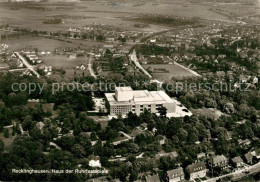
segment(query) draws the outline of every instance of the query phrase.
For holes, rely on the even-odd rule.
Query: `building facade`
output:
[[[187,171],[190,175],[190,180],[193,180],[198,178],[202,178],[206,176],[207,169],[205,163],[201,162],[199,163],[194,163],[188,166],[187,167],[186,169]]]
[[[163,91],[158,91],[136,90],[132,90],[131,87],[116,87],[115,92],[116,93],[107,93],[105,94],[107,103],[108,110],[111,116],[117,116],[121,114],[123,116],[127,115],[130,111],[138,115],[140,115],[146,109],[152,113],[159,113],[160,109],[160,108],[164,107],[167,109],[167,113],[175,113],[176,111],[176,102],[172,99]]]
[[[167,171],[167,174],[169,182],[176,182],[183,181],[184,179],[184,172],[182,167],[180,167],[178,168],[173,170]]]
[[[228,163],[229,163],[228,159],[223,155],[218,155],[213,157],[211,158],[213,159],[209,160],[209,165],[214,168],[215,167],[219,167],[223,169],[227,167],[228,167]]]

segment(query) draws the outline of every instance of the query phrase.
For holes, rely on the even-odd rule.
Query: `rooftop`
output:
[[[120,91],[133,91],[131,87],[116,87],[115,90]]]
[[[159,182],[160,180],[159,176],[157,175],[152,175],[154,176],[150,176],[146,177],[146,181],[149,182]]]
[[[241,157],[239,156],[234,158],[233,157],[232,162],[237,163],[242,163],[243,161]]]
[[[223,155],[218,155],[220,156],[216,156],[212,158],[212,163],[215,164],[222,162],[227,161],[227,158]]]
[[[190,173],[192,173],[204,170],[206,169],[206,167],[205,163],[201,162],[199,163],[194,163],[188,166],[187,165],[187,169],[188,169]]]
[[[167,174],[169,178],[174,178],[179,176],[184,175],[183,168],[181,167],[178,168],[173,170],[167,171]]]
[[[120,93],[120,97],[126,98],[130,98],[123,101],[118,101],[118,98],[117,98],[115,93],[107,93],[105,94],[108,101],[109,101],[110,105],[116,105],[120,104],[120,105],[139,104],[149,104],[156,103],[160,104],[167,103],[176,103],[163,91],[158,91],[138,90],[132,90],[131,87],[118,87],[117,86],[116,91]]]

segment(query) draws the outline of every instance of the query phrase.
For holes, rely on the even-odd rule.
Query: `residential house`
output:
[[[244,59],[247,58],[247,53],[245,52],[240,52],[239,54],[240,58]]]
[[[147,176],[146,178],[146,182],[160,182],[160,179],[158,175],[154,175],[152,176]]]
[[[85,70],[86,68],[82,63],[80,66],[76,66],[76,69],[79,70]]]
[[[225,76],[225,72],[223,71],[217,71],[215,74],[216,77],[220,80],[222,80]]]
[[[197,159],[201,159],[206,157],[206,155],[203,151],[202,153],[197,154]]]
[[[236,167],[240,167],[244,165],[242,164],[244,164],[242,159],[239,155],[238,157],[236,157],[232,159],[232,164]]]
[[[38,64],[42,63],[42,60],[41,59],[37,59],[36,62]]]
[[[173,170],[167,171],[167,174],[169,182],[178,182],[184,180],[184,172],[182,167],[180,167],[178,168]]]
[[[159,141],[160,145],[164,145],[166,142],[167,139],[164,135]]]
[[[69,57],[69,59],[76,59],[76,55],[74,54],[70,54]]]
[[[17,55],[14,53],[9,57],[13,58],[17,58]]]
[[[100,160],[90,160],[89,162],[89,166],[93,167],[97,167],[101,168],[101,165]]]
[[[32,76],[31,72],[29,70],[25,70],[22,74],[23,75]]]
[[[108,41],[112,42],[116,40],[114,37],[106,37],[106,41]]]
[[[207,169],[205,163],[201,162],[199,163],[194,163],[190,165],[187,166],[186,169],[190,176],[190,180],[193,180],[198,178],[202,178],[206,176]]]
[[[52,70],[52,66],[45,66],[44,68],[44,72],[51,72]]]
[[[212,157],[210,161],[209,159],[209,165],[214,168],[215,167],[221,167],[222,169],[227,167],[228,165],[228,159],[223,155],[218,155],[213,157]]]
[[[235,70],[239,68],[239,67],[236,63],[232,62],[230,64],[231,69]]]
[[[9,69],[9,65],[6,63],[0,63],[0,70],[8,70]]]
[[[24,66],[22,61],[19,59],[18,58],[16,64],[18,68],[22,68]]]
[[[156,39],[152,39],[151,38],[150,43],[155,43],[156,41]]]
[[[175,151],[167,153],[159,153],[155,155],[155,157],[157,160],[161,158],[162,157],[168,157],[172,159],[175,159],[180,155]]]
[[[234,80],[233,71],[227,71],[227,73],[226,74],[229,81],[233,81]]]
[[[252,152],[252,154],[255,158],[256,157],[257,160],[260,160],[260,149],[256,149],[256,150]]]
[[[253,156],[251,152],[249,152],[244,155],[247,165],[248,164],[253,164]]]
[[[227,57],[226,56],[225,54],[222,54],[218,55],[218,59],[219,58],[223,59]]]
[[[257,84],[258,82],[258,78],[255,76],[252,77],[252,82],[253,84]]]
[[[248,79],[243,75],[239,75],[239,81],[242,83],[246,83]]]
[[[243,139],[238,139],[238,144],[241,146],[247,146],[251,144],[251,141],[249,139],[241,140]]]

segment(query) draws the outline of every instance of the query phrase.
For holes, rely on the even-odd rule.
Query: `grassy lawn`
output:
[[[14,140],[17,136],[18,135],[12,136],[12,133],[13,129],[12,128],[8,128],[10,137],[9,138],[5,138],[3,133],[4,132],[0,133],[0,138],[4,143],[5,148],[7,148],[8,149],[12,144]]]
[[[88,116],[95,120],[96,123],[100,123],[102,129],[105,129],[107,127],[109,119],[107,116]]]
[[[48,66],[52,66],[54,70],[55,68],[59,69],[63,69],[66,71],[65,78],[72,78],[74,77],[74,73],[76,73],[76,75],[82,75],[84,72],[85,76],[90,75],[90,74],[87,68],[88,65],[88,61],[87,57],[81,57],[74,59],[69,59],[68,56],[64,55],[49,55],[51,56],[47,56],[43,57],[43,62]],[[80,66],[82,63],[86,68],[85,70],[75,70],[74,67],[76,66]]]

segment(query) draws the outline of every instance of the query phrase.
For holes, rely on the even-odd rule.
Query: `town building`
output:
[[[8,70],[9,69],[9,65],[6,63],[0,63],[0,70]]]
[[[89,166],[93,167],[97,167],[101,168],[101,165],[100,160],[90,160],[89,162]]]
[[[243,166],[243,161],[241,157],[239,156],[234,158],[233,157],[232,162],[235,167],[239,167]]]
[[[202,153],[197,154],[197,159],[202,159],[206,157],[206,155],[203,151]]]
[[[253,156],[251,152],[249,152],[244,155],[247,165],[248,164],[253,164]]]
[[[179,167],[179,168],[172,170],[167,171],[167,174],[169,182],[178,182],[184,180],[184,172],[182,167]]]
[[[130,112],[137,113],[135,114],[140,115],[146,109],[152,113],[159,113],[160,109],[160,108],[165,107],[167,110],[167,114],[170,113],[175,113],[176,111],[176,102],[172,99],[163,91],[158,91],[138,90],[134,90],[133,91],[131,87],[116,87],[115,92],[116,93],[107,93],[105,94],[107,102],[108,110],[111,116],[117,116],[121,114],[123,116],[127,115]]]
[[[146,182],[160,182],[160,179],[158,175],[154,175],[152,176],[147,176],[146,178]]]
[[[256,157],[257,160],[260,160],[260,149],[257,149],[254,151],[250,153],[255,157]]]
[[[201,162],[199,163],[194,163],[190,165],[188,165],[186,169],[190,176],[190,180],[193,180],[198,178],[202,178],[206,176],[207,169],[205,163]]]
[[[209,159],[209,162],[210,166],[214,168],[214,167],[218,167],[225,168],[228,166],[228,159],[223,155],[218,155],[213,157],[212,157],[210,161]]]

